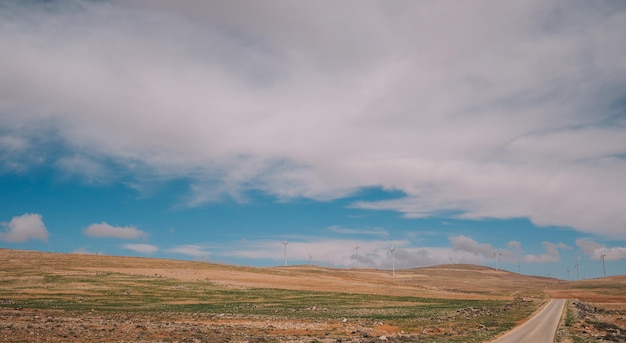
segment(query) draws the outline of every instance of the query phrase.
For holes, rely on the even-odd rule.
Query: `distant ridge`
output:
[[[393,276],[390,270],[382,270],[362,268],[341,269],[307,265],[280,266],[259,268],[193,261],[174,260],[140,257],[95,255],[84,255],[17,250],[0,248],[0,276],[3,271],[27,270],[34,275],[63,275],[81,273],[116,273],[149,277],[162,277],[190,281],[209,282],[230,287],[245,288],[265,288],[392,295],[439,298],[478,299],[508,299],[519,296],[587,299],[601,302],[626,301],[626,275],[577,281],[568,281],[538,276],[531,276],[485,266],[469,264],[446,264],[399,270]]]
[[[474,270],[478,271],[483,270],[495,270],[494,268],[486,266],[473,264],[438,264],[440,265],[435,265],[422,267],[412,268],[413,269],[418,270],[439,269],[443,269],[447,270],[449,269],[470,270]]]

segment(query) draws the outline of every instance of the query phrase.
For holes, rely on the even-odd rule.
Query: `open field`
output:
[[[270,342],[274,341],[333,342],[421,341],[474,342],[487,341],[523,321],[551,297],[577,298],[583,303],[612,310],[593,320],[624,326],[617,318],[626,314],[626,277],[566,282],[549,278],[528,276],[471,265],[447,265],[399,271],[394,278],[386,271],[362,269],[354,270],[327,269],[310,266],[259,268],[240,267],[196,262],[124,257],[45,253],[0,249],[0,342],[106,342],[115,341],[138,342],[159,341],[168,342]],[[562,337],[581,328],[574,325],[582,321],[578,316],[562,323]],[[571,301],[567,307],[580,306]]]

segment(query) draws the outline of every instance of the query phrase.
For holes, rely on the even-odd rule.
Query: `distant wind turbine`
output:
[[[498,271],[498,267],[499,257],[502,255],[500,251],[494,250],[492,257],[494,258],[495,262],[495,270]]]
[[[284,265],[287,266],[287,247],[288,243],[285,238],[285,241],[281,243],[284,245]]]
[[[576,268],[577,274],[577,280],[580,280],[579,265],[580,267],[578,260],[578,255],[576,258],[576,263],[574,267]]]
[[[313,258],[310,252],[311,251],[307,251],[308,253],[309,261],[309,265],[312,265],[312,258]]]
[[[389,251],[391,252],[392,258],[392,276],[395,276],[395,247],[392,245],[391,249]]]
[[[603,269],[603,275],[605,279],[606,277],[605,260],[605,256],[606,256],[604,252],[604,249],[603,252],[601,256],[602,263]]]
[[[571,280],[570,277],[570,270],[568,266],[566,270],[567,272],[567,277],[568,281]]]
[[[356,254],[356,266],[358,269],[359,265],[359,251],[360,247],[358,245],[358,241],[357,241],[355,246]]]

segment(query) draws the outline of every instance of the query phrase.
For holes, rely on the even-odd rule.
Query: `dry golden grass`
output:
[[[41,279],[45,275],[67,275],[85,273],[115,273],[151,277],[157,276],[184,281],[209,281],[216,285],[245,288],[271,288],[331,292],[346,292],[368,294],[464,299],[508,299],[519,296],[566,298],[576,298],[586,301],[616,303],[626,303],[626,276],[618,276],[573,282],[543,277],[529,276],[477,265],[452,264],[396,271],[395,277],[388,271],[368,269],[332,269],[313,266],[299,266],[256,268],[199,262],[117,256],[66,254],[0,249],[0,279],[19,269],[22,281]]]
[[[342,338],[363,335],[358,341],[367,342],[372,336],[393,335],[395,341],[403,341],[402,334],[406,334],[406,341],[429,338],[460,342],[485,341],[521,321],[550,297],[577,298],[588,302],[601,303],[619,310],[626,308],[626,277],[567,282],[550,278],[527,276],[481,266],[455,264],[396,271],[395,277],[388,271],[368,269],[333,269],[310,266],[255,268],[198,262],[129,257],[65,254],[0,249],[0,302],[0,314],[5,322],[8,340],[26,336],[25,341],[55,341],[41,338],[56,337],[61,341],[85,341],[82,336],[88,336],[90,341],[105,341],[112,336],[98,336],[103,327],[116,328],[115,316],[123,315],[136,325],[128,325],[114,337],[129,341],[154,340],[162,336],[185,337],[193,329],[212,339],[252,341],[249,337],[264,337],[272,341],[309,337],[309,341],[320,341],[320,337]],[[29,327],[38,328],[31,314],[25,311],[44,311],[53,325],[43,325],[37,330],[24,331]],[[50,328],[65,328],[65,323],[81,323],[81,327],[72,327],[77,335],[69,336]],[[527,303],[512,300],[519,297],[535,299]],[[37,339],[29,340],[27,333],[41,334]],[[13,307],[24,307],[24,311],[14,312]],[[153,325],[153,330],[141,329]],[[175,313],[173,322],[169,313]]]

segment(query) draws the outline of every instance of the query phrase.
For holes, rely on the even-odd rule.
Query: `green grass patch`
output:
[[[480,340],[489,338],[516,325],[518,321],[531,314],[536,308],[536,304],[525,304],[510,308],[510,302],[493,300],[468,300],[423,298],[419,297],[308,291],[267,288],[233,289],[220,286],[204,281],[184,281],[160,277],[137,276],[118,273],[78,273],[73,274],[51,274],[39,275],[39,279],[25,282],[22,277],[4,278],[0,293],[0,307],[15,308],[14,307],[76,311],[128,312],[135,313],[199,313],[240,317],[270,318],[280,320],[341,322],[343,318],[369,325],[381,322],[395,326],[409,333],[449,326],[453,322],[459,331],[455,337],[445,336],[445,342],[466,342],[469,336]],[[474,312],[467,309],[480,309]],[[465,313],[472,313],[468,318]]]

